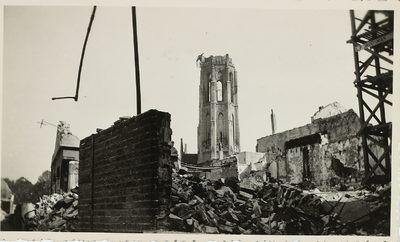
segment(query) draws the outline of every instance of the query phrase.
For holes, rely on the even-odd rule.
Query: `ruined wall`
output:
[[[81,140],[80,147],[79,183],[80,191],[79,209],[80,223],[79,227],[81,231],[92,232],[135,232],[152,231],[163,229],[165,218],[169,213],[170,195],[172,180],[171,175],[172,171],[171,152],[168,143],[171,139],[170,115],[156,110],[152,110],[118,123],[107,129]]]
[[[244,151],[246,152],[241,152],[237,154],[239,164],[249,164],[257,162],[264,157],[265,153],[253,152]]]
[[[361,140],[357,133],[360,128],[359,120],[356,114],[351,110],[347,112],[324,119],[315,119],[313,123],[277,134],[261,138],[257,142],[257,150],[260,152],[266,152],[268,162],[272,163],[277,161],[278,172],[271,172],[272,176],[289,183],[301,183],[307,180],[312,182],[322,190],[341,182],[359,182],[364,168],[362,163]],[[341,164],[335,163],[337,160]]]
[[[250,188],[254,188],[262,185],[267,178],[267,174],[274,178],[279,180],[286,181],[287,175],[287,169],[286,156],[276,149],[275,150],[271,150],[266,153],[250,152],[243,152],[237,155],[239,159],[238,164],[239,178],[241,182],[241,186]]]
[[[286,182],[291,183],[298,183],[302,182],[303,176],[303,158],[302,151],[303,150],[298,147],[294,148],[293,148],[286,151],[286,158],[287,168],[286,172],[290,175],[286,181]]]
[[[233,156],[234,157],[229,157],[222,160],[215,160],[211,163],[213,167],[214,166],[220,166],[220,168],[210,170],[210,174],[209,179],[213,180],[217,180],[221,178],[238,177],[238,165],[237,158]]]
[[[287,141],[311,135],[319,133],[322,134],[326,134],[329,142],[335,142],[346,139],[350,138],[356,135],[360,128],[361,128],[358,116],[351,109],[344,113],[324,119],[317,119],[312,123],[283,132],[261,138],[257,140],[257,152],[266,152],[270,151],[279,150],[283,152],[285,148],[284,145]]]
[[[260,187],[262,186],[264,181],[266,181],[267,176],[266,175],[266,171],[265,167],[260,168],[262,169],[256,170],[252,170],[250,164],[243,169],[239,175],[240,185],[242,187],[255,189],[256,187]]]

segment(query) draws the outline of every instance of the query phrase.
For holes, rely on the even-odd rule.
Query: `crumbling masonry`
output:
[[[318,187],[324,189],[342,183],[360,182],[364,168],[362,160],[361,143],[361,137],[357,134],[360,129],[360,124],[358,116],[352,110],[325,118],[312,119],[312,123],[290,130],[261,138],[257,140],[257,151],[266,153],[266,160],[273,169],[269,169],[272,176],[288,183],[297,183],[312,182]],[[371,149],[377,149],[379,153],[379,147],[373,144],[370,144]]]

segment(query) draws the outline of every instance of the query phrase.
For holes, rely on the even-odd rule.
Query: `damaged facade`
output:
[[[333,103],[324,107],[320,107],[320,110],[311,118],[312,122],[304,126],[261,138],[257,140],[257,151],[266,153],[265,161],[268,165],[264,166],[264,170],[271,173],[271,176],[285,182],[295,184],[312,182],[316,186],[323,189],[342,183],[360,183],[364,169],[363,164],[361,138],[358,134],[360,127],[359,116],[352,110],[347,111],[337,103]],[[375,145],[370,144],[372,148]]]
[[[51,170],[51,193],[59,193],[66,192],[78,185],[79,153],[80,140],[74,135],[70,131],[70,126],[63,121],[60,121],[60,123],[57,127],[57,130],[55,146],[55,150],[52,157]]]

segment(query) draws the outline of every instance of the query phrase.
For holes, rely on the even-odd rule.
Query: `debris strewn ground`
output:
[[[25,229],[33,231],[52,231],[71,232],[78,231],[78,199],[77,188],[71,190],[71,192],[60,194],[55,193],[51,195],[44,195],[36,205],[36,208],[31,212],[29,216],[25,216]]]
[[[390,236],[390,184],[376,188],[363,187],[362,189],[354,191],[342,191],[326,193],[320,192],[315,189],[311,191],[303,190],[295,186],[281,183],[274,180],[261,184],[255,189],[241,187],[238,178],[213,181],[196,177],[183,171],[179,173],[173,173],[173,179],[171,191],[171,208],[168,217],[168,226],[166,230],[195,233],[226,234],[260,234],[283,235],[363,235]],[[73,189],[70,193],[46,195],[41,198],[34,210],[30,211],[24,218],[25,230],[38,231],[79,231],[78,224],[78,198],[77,189]]]
[[[183,172],[173,174],[172,195],[172,205],[169,217],[171,230],[198,233],[246,234],[299,235],[389,235],[390,229],[390,185],[373,192],[365,189],[351,195],[343,194],[334,201],[325,198],[315,193],[301,190],[297,187],[273,181],[266,182],[256,189],[249,189],[240,187],[240,183],[236,178],[214,181],[201,179]],[[353,196],[367,204],[367,210],[358,217],[356,213],[349,222],[340,219],[345,207],[352,203],[348,200]]]

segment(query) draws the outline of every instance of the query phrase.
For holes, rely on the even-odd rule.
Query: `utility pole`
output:
[[[137,104],[137,114],[139,115],[141,112],[141,99],[140,84],[140,80],[139,61],[138,44],[137,31],[136,12],[136,7],[132,6],[132,16],[133,30],[134,54],[135,68],[136,84]]]

